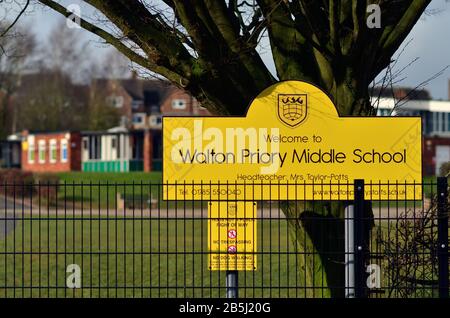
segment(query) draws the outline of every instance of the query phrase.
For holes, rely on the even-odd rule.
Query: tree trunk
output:
[[[340,201],[283,201],[280,207],[287,217],[291,236],[297,252],[298,263],[297,274],[300,279],[299,290],[302,296],[307,298],[318,297],[326,297],[341,298],[345,296],[345,206],[350,202]],[[368,95],[368,84],[362,89],[358,89],[353,79],[333,86],[337,89],[330,89],[335,104],[341,116],[353,115],[358,116],[364,116],[372,113]],[[369,238],[369,232],[373,224],[373,214],[369,201],[365,207],[364,215],[367,220],[365,243]],[[364,246],[367,253],[369,246]]]

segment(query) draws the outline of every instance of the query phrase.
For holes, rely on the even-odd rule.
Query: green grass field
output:
[[[148,173],[140,172],[116,173],[71,172],[57,173],[60,180],[60,186],[58,189],[58,202],[53,202],[54,204],[63,205],[65,200],[69,202],[69,204],[74,203],[80,207],[81,203],[85,204],[84,207],[92,206],[94,208],[100,208],[104,209],[115,205],[117,193],[125,197],[130,198],[134,197],[135,205],[143,204],[146,205],[148,200],[161,196],[161,190],[156,186],[150,186],[150,184],[156,184],[161,183],[161,172],[155,172]]]
[[[112,173],[104,172],[64,172],[62,173],[57,173],[57,174],[62,182],[73,183],[71,182],[79,183],[83,182],[88,184],[92,182],[93,183],[107,183],[105,182],[114,183],[130,183],[130,184],[134,182],[138,184],[142,181],[143,183],[156,182],[160,182],[162,174],[159,172],[132,172],[122,173],[110,172]]]
[[[188,220],[144,219],[94,217],[88,218],[59,216],[54,218],[26,217],[18,222],[14,230],[5,237],[0,237],[0,297],[204,297],[225,297],[225,271],[209,271],[207,248],[207,219]],[[302,282],[302,272],[298,270],[298,257],[288,234],[287,221],[265,220],[257,222],[257,271],[239,272],[240,297],[304,297],[306,291],[309,297],[323,297],[320,286],[305,288]],[[78,264],[82,271],[82,289],[66,289],[66,269],[69,264]],[[418,296],[429,297],[434,294],[428,289],[418,290]],[[382,287],[391,286],[382,273]],[[385,261],[376,261],[385,269]]]
[[[90,221],[85,219],[70,220],[61,218],[51,220],[31,218],[20,221],[15,230],[0,240],[0,297],[175,297],[224,297],[225,272],[208,270],[207,249],[207,220],[155,220],[143,219],[109,220],[105,218]],[[257,257],[258,269],[253,272],[240,272],[239,285],[249,287],[240,289],[241,296],[252,297],[296,297],[303,291],[294,287],[299,284],[300,278],[295,270],[296,258],[293,253],[294,249],[287,235],[287,222],[273,221],[258,222],[258,252],[266,253]],[[66,274],[66,266],[73,263],[78,264],[82,267],[82,289],[76,290],[65,288]],[[271,255],[267,251],[283,252]]]

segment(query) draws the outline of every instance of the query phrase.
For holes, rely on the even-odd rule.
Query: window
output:
[[[378,116],[390,116],[390,114],[391,110],[387,109],[378,109]]]
[[[39,163],[45,163],[46,159],[46,141],[44,140],[40,140],[38,144],[38,155]]]
[[[123,96],[118,96],[112,95],[114,96],[110,96],[107,98],[107,102],[111,104],[111,106],[118,108],[122,108],[124,103],[124,99]]]
[[[426,125],[426,133],[428,134],[432,133],[433,129],[433,113],[429,111],[427,111],[423,114],[425,114],[426,121],[425,119]]]
[[[150,123],[150,126],[160,126],[162,122],[162,116],[156,115],[152,115],[152,117],[151,115],[149,119]]]
[[[116,139],[117,140],[115,136],[114,135],[111,139],[111,146],[114,150],[116,147],[116,141],[117,143]]]
[[[33,164],[35,161],[35,148],[34,141],[28,141],[28,163]]]
[[[447,118],[447,126],[446,131],[450,131],[450,113],[448,113],[446,114]]]
[[[62,139],[61,141],[61,145],[60,149],[61,153],[60,152],[61,162],[63,162],[64,163],[68,161],[68,141],[66,139]],[[86,143],[86,140],[85,141]]]
[[[116,96],[114,99],[113,103],[116,108],[122,108],[124,103],[124,98],[121,96]]]
[[[133,123],[136,124],[142,124],[144,121],[144,116],[140,115],[133,115]]]
[[[441,114],[441,125],[442,123],[441,131],[444,132],[446,131],[447,124],[446,120],[447,122],[447,117],[445,113],[443,112],[439,113]]]
[[[94,135],[89,137],[90,138],[89,145],[89,159],[92,160],[101,159],[101,136]]]
[[[172,102],[172,108],[174,109],[183,110],[181,109],[186,109],[186,100],[184,99],[174,99]]]
[[[123,135],[117,135],[115,139],[116,139],[116,146],[117,144],[116,155],[116,156],[118,160],[121,156],[121,140],[123,140]]]
[[[56,163],[57,159],[57,142],[55,139],[51,139],[49,143],[49,162],[52,163]]]
[[[433,119],[433,132],[441,132],[445,131],[446,123],[445,113],[441,112],[433,112],[432,121]]]

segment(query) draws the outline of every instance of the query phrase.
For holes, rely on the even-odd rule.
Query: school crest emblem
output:
[[[307,111],[307,94],[278,94],[278,116],[281,121],[287,125],[293,128],[297,126],[301,123],[306,119]]]

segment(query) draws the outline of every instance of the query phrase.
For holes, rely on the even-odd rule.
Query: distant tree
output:
[[[27,28],[10,27],[10,24],[4,23],[0,25],[0,34],[4,34],[0,38],[0,46],[1,50],[0,57],[0,139],[4,138],[9,134],[15,132],[17,128],[18,104],[13,102],[14,97],[20,85],[21,76],[29,65],[29,61],[34,53],[36,48],[34,35],[29,32]],[[4,32],[8,29],[7,33]]]
[[[88,124],[87,129],[95,131],[101,130],[105,130],[119,125],[120,118],[120,114],[117,108],[116,108],[108,102],[108,97],[107,93],[104,88],[99,86],[97,80],[93,79],[90,85],[90,90],[88,106]]]
[[[33,72],[23,75],[18,74],[21,78],[16,104],[21,106],[18,129],[39,130],[101,130],[117,126],[119,122],[118,110],[107,103],[105,92],[97,87],[96,78],[108,78],[112,76],[127,76],[128,67],[127,60],[117,54],[115,49],[111,49],[101,61],[93,59],[87,41],[79,34],[79,30],[67,28],[64,23],[60,23],[51,31],[48,42],[42,43],[34,53],[34,58],[37,62],[33,66]]]
[[[76,82],[86,82],[90,79],[91,69],[93,63],[89,43],[83,36],[78,29],[68,28],[63,20],[55,25],[50,33],[47,41],[40,46],[37,53],[38,67],[40,70],[44,69],[51,72],[63,74],[69,77]]]
[[[43,69],[38,72],[26,75],[22,77],[21,85],[14,103],[20,104],[19,125],[19,129],[55,131],[57,130],[78,129],[82,128],[86,120],[86,107],[84,93],[79,86],[75,86],[69,77],[57,71],[51,71]]]
[[[21,16],[25,14],[26,10],[30,7],[31,0],[26,0],[22,1],[12,1],[14,2],[9,1],[6,6],[4,5],[0,9],[0,22],[3,26],[0,32],[0,38],[5,36],[15,27]],[[0,0],[0,4],[5,4],[3,3],[7,1],[3,0]],[[2,49],[0,54],[4,53]]]
[[[254,1],[224,0],[172,0],[154,1],[132,0],[84,0],[90,9],[96,9],[98,19],[87,20],[87,16],[80,17],[81,27],[99,36],[115,47],[133,62],[168,79],[189,92],[212,113],[226,115],[242,115],[253,98],[264,89],[279,80],[305,80],[316,84],[328,92],[341,115],[373,115],[374,111],[369,99],[369,85],[383,69],[390,65],[392,57],[432,0],[381,0],[377,1],[367,0],[258,0]],[[344,228],[343,224],[344,202],[307,202],[300,204],[293,202],[283,202],[283,212],[290,217],[295,240],[299,251],[308,255],[299,259],[299,268],[302,272],[302,285],[330,287],[322,291],[324,296],[343,296],[343,289],[334,287],[344,286]],[[277,77],[271,74],[261,57],[259,44],[261,37],[266,35],[269,40]],[[372,12],[367,10],[371,3],[380,7],[380,27],[371,23],[369,28],[367,20]],[[68,17],[73,15],[64,6],[53,0],[37,0]],[[313,289],[305,291],[305,296],[313,295]]]

